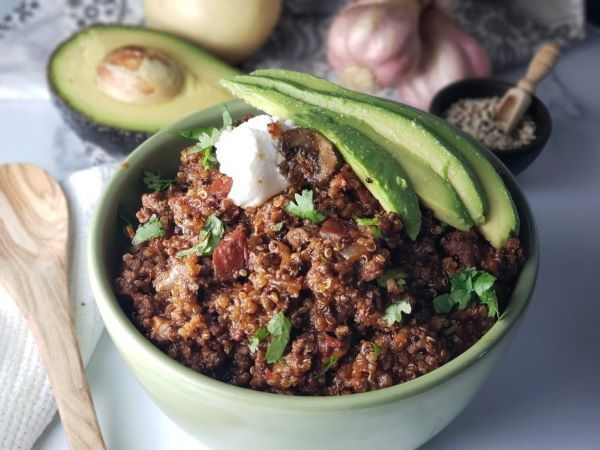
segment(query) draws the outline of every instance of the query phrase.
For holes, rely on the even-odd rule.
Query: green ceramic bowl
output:
[[[502,317],[482,339],[462,355],[437,370],[406,383],[372,392],[336,397],[296,397],[259,392],[230,385],[197,373],[173,360],[153,346],[134,326],[119,305],[111,285],[119,266],[119,252],[124,244],[117,210],[133,213],[138,209],[144,188],[141,173],[142,169],[160,169],[165,175],[174,174],[178,163],[180,149],[190,142],[163,130],[146,141],[129,156],[107,185],[97,207],[90,231],[88,251],[89,273],[96,301],[111,338],[131,370],[160,408],[176,423],[210,449],[227,449],[242,446],[248,449],[284,448],[288,450],[310,448],[342,448],[346,449],[383,448],[409,449],[417,447],[436,435],[456,417],[474,396],[507,347],[532,295],[538,269],[538,239],[533,217],[529,207],[513,176],[491,153],[486,153],[506,182],[518,207],[522,223],[521,237],[529,255],[508,306]],[[221,111],[217,106],[194,114],[174,124],[170,129],[186,129],[196,126],[221,126]],[[228,102],[228,107],[233,117],[238,118],[257,111],[240,101]]]

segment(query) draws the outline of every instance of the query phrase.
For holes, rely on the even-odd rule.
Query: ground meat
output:
[[[256,208],[240,209],[227,197],[232,180],[213,169],[203,169],[200,155],[183,152],[174,185],[164,192],[143,194],[137,220],[144,224],[155,214],[165,227],[165,235],[132,247],[122,256],[122,266],[115,285],[125,311],[145,335],[164,352],[194,370],[234,385],[283,394],[310,395],[338,395],[369,391],[408,381],[431,371],[464,352],[493,326],[495,319],[488,317],[487,306],[476,303],[448,314],[434,314],[433,297],[449,291],[449,276],[470,266],[497,276],[496,291],[503,308],[526,256],[518,238],[511,238],[503,249],[494,249],[475,231],[461,232],[436,220],[429,211],[424,209],[421,233],[414,242],[406,237],[400,217],[384,210],[347,165],[339,167],[336,154],[332,171],[324,181],[314,165],[316,161],[306,148],[316,145],[313,135],[304,147],[300,141],[305,134],[297,132],[286,137],[290,157],[305,157],[303,169],[286,166],[287,174],[298,183]],[[256,331],[266,328],[271,318],[281,311],[291,322],[290,338],[279,361],[268,362],[269,338],[249,346]],[[225,224],[225,234],[210,256],[176,255],[200,242],[199,231],[212,213]],[[316,207],[328,217],[318,225],[286,213],[285,208],[299,189],[312,188]],[[389,323],[385,316],[386,307],[401,300],[409,302],[413,311],[399,322]],[[379,280],[391,268],[406,273],[404,280]],[[377,217],[377,228],[357,224],[355,217]],[[272,133],[288,133],[274,128]]]

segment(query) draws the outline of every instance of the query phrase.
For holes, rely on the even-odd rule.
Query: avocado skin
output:
[[[379,106],[406,117],[411,117],[422,123],[424,127],[435,133],[459,152],[469,161],[485,192],[489,206],[486,221],[478,227],[483,236],[496,248],[504,247],[511,236],[519,234],[520,221],[514,202],[503,181],[490,162],[486,159],[482,145],[469,135],[441,119],[406,105],[389,100],[349,90],[323,79],[310,74],[280,69],[265,69],[252,72],[250,76],[258,76],[283,81],[290,81],[301,85],[306,89],[318,91],[361,101],[369,101]]]
[[[70,106],[51,88],[51,98],[53,103],[64,120],[80,139],[97,145],[107,152],[119,157],[127,155],[153,134],[150,133],[124,129],[107,126],[90,119]]]
[[[309,104],[274,90],[231,80],[222,80],[221,84],[248,103],[265,112],[283,119],[290,119],[299,125],[316,130],[334,143],[346,161],[368,189],[386,210],[398,213],[404,224],[406,233],[413,241],[420,231],[421,221],[421,213],[417,196],[412,188],[402,167],[397,161],[377,144],[352,127],[345,123],[344,117],[333,112]]]

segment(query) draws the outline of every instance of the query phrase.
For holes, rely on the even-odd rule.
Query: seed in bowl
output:
[[[536,128],[535,123],[529,115],[525,115],[510,135],[505,134],[499,122],[495,121],[494,116],[500,97],[496,96],[484,98],[466,98],[453,103],[444,113],[444,118],[472,136],[492,150],[504,150],[522,147],[534,141]]]

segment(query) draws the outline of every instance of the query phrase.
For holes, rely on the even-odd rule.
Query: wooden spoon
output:
[[[560,55],[560,50],[557,44],[553,42],[547,42],[539,48],[529,64],[525,77],[520,80],[515,87],[509,89],[500,101],[496,109],[495,118],[500,124],[504,132],[508,134],[512,132],[531,104],[531,97],[535,90],[537,83],[547,76],[551,71],[555,65]]]
[[[67,280],[68,211],[65,198],[59,186],[48,173],[36,166],[27,164],[8,164],[0,166],[0,282],[18,305],[27,322],[36,341],[51,384],[65,432],[71,449],[106,449],[100,431],[85,376],[72,321]]]

